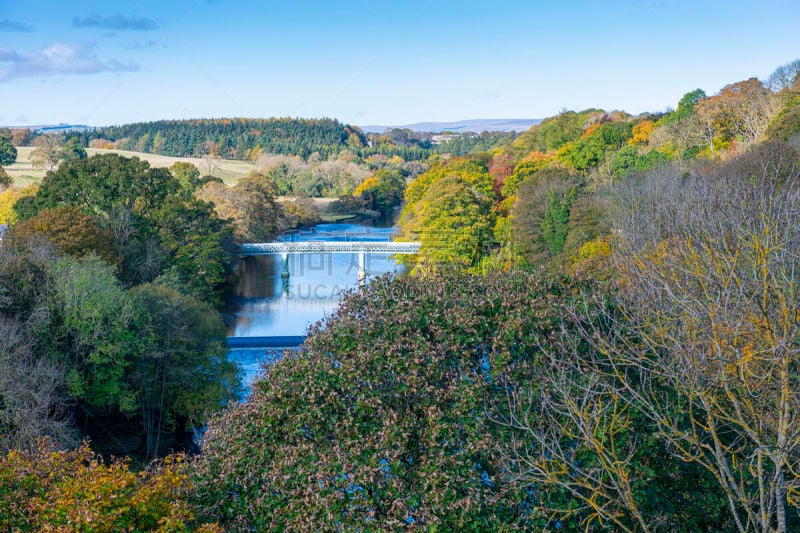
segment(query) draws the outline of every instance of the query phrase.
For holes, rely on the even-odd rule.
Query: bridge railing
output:
[[[239,254],[244,256],[253,255],[278,254],[321,253],[334,253],[407,254],[415,254],[419,252],[420,242],[374,241],[349,242],[325,241],[296,241],[292,242],[250,243],[241,245]]]

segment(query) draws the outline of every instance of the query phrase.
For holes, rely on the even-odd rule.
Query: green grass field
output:
[[[186,162],[194,164],[200,171],[202,175],[207,175],[210,169],[207,161],[201,158],[181,158],[127,151],[113,150],[87,149],[89,156],[106,153],[116,153],[126,157],[137,157],[147,162],[153,167],[160,168],[172,166],[176,162]],[[18,147],[17,161],[12,165],[4,168],[14,180],[16,187],[21,187],[40,182],[47,172],[41,169],[34,169],[30,161],[31,147]],[[245,176],[255,168],[251,162],[244,161],[219,159],[213,161],[212,166],[213,175],[222,179],[229,185],[235,184],[239,179]]]

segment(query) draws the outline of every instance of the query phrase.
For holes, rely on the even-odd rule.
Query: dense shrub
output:
[[[491,279],[453,273],[433,279],[374,280],[367,288],[346,298],[335,315],[314,328],[302,352],[279,362],[255,385],[251,399],[229,410],[209,425],[203,452],[194,465],[195,500],[202,514],[234,530],[394,529],[403,527],[451,530],[501,530],[533,527],[538,517],[529,492],[519,490],[507,482],[496,447],[508,437],[505,429],[491,422],[488,414],[505,400],[505,389],[498,384],[512,373],[522,373],[534,361],[537,345],[553,323],[551,289],[535,278],[521,275]]]

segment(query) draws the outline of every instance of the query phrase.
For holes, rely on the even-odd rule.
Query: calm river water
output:
[[[343,292],[358,287],[358,254],[299,254],[289,256],[289,281],[281,279],[282,262],[279,255],[257,256],[243,259],[239,266],[242,275],[234,310],[235,322],[228,334],[237,337],[304,336],[308,326],[329,315],[335,310]],[[293,241],[390,241],[394,229],[354,224],[321,224],[313,227],[285,234],[280,240]],[[274,361],[284,351],[260,349],[233,349],[229,355],[242,369],[247,387],[258,373],[262,363]],[[368,277],[396,271],[399,267],[390,256],[383,254],[371,254],[366,257],[366,269]]]

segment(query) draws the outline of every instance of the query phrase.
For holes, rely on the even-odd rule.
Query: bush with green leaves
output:
[[[527,275],[486,278],[452,272],[437,278],[375,279],[365,290],[347,296],[334,316],[312,328],[305,346],[297,356],[285,356],[258,381],[249,400],[226,411],[209,425],[203,450],[193,467],[194,493],[200,514],[233,530],[382,530],[402,528],[481,531],[531,529],[540,517],[531,491],[517,489],[505,475],[496,447],[507,440],[508,432],[491,421],[489,413],[506,399],[501,377],[523,372],[535,359],[537,342],[546,336],[554,320],[551,310],[553,287]]]

